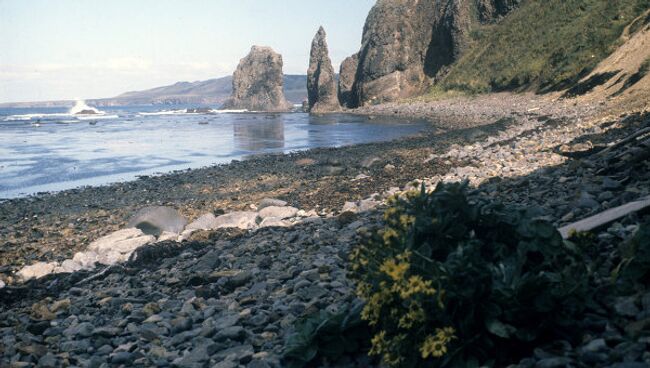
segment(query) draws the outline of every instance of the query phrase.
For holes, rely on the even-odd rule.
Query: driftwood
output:
[[[650,207],[650,197],[645,198],[610,209],[590,217],[563,227],[558,230],[565,240],[575,231],[582,232],[590,231],[617,220],[627,215]]]
[[[648,127],[640,130],[629,136],[625,138],[618,141],[612,145],[604,149],[597,153],[602,155],[608,152],[628,143],[637,139],[637,138],[646,134],[650,134],[650,127]]]

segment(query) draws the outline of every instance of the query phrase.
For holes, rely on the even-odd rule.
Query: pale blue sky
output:
[[[327,31],[330,54],[336,69],[343,59],[359,50],[363,23],[375,0],[89,0],[0,0],[0,102],[112,97],[126,91],[144,89],[181,81],[203,80],[231,74],[240,59],[247,54],[252,44],[271,46],[283,55],[285,74],[304,74],[307,68],[311,39],[321,24]]]

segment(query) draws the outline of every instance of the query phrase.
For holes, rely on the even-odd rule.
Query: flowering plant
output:
[[[385,228],[369,232],[364,241],[351,254],[351,277],[357,281],[357,295],[366,302],[361,316],[373,330],[371,355],[380,356],[386,365],[394,367],[463,367],[481,364],[499,365],[509,363],[530,352],[540,340],[561,334],[563,338],[571,338],[576,315],[582,311],[586,302],[590,270],[573,244],[564,241],[551,224],[534,218],[531,213],[523,210],[509,210],[500,205],[480,202],[470,203],[466,195],[467,183],[439,185],[434,192],[427,193],[424,188],[390,199],[390,207],[384,214]]]

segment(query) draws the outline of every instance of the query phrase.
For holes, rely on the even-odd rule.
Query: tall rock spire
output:
[[[338,100],[334,70],[328,52],[328,48],[326,40],[326,33],[321,25],[313,40],[311,47],[309,68],[307,74],[307,85],[309,108],[309,112],[318,112],[337,111],[341,109]]]

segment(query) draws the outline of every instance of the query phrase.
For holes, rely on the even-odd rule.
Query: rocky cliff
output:
[[[310,62],[307,74],[307,85],[309,109],[310,112],[318,112],[335,111],[340,109],[337,93],[335,75],[329,55],[325,30],[321,26],[312,41],[310,56]]]
[[[338,89],[338,95],[341,106],[349,108],[355,107],[357,99],[354,93],[354,84],[356,76],[359,57],[358,53],[343,60],[340,66]]]
[[[425,91],[429,87],[433,77],[460,57],[465,47],[473,24],[480,22],[490,22],[508,13],[518,4],[520,0],[379,0],[371,10],[364,27],[361,49],[359,53],[357,69],[347,65],[347,69],[356,69],[352,91],[341,90],[344,105],[358,106],[391,101],[416,95]]]
[[[285,98],[283,91],[283,75],[282,71],[283,63],[282,56],[269,47],[253,46],[247,56],[241,60],[234,74],[232,83],[233,87],[231,98],[225,102],[223,108],[228,109],[245,109],[253,111],[288,111],[293,107]]]

